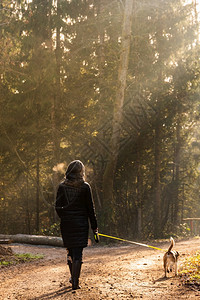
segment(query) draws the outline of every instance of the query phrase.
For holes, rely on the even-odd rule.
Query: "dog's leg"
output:
[[[171,273],[173,269],[173,262],[170,262],[170,264],[169,269]]]
[[[171,271],[170,266],[169,262],[168,264],[167,262],[167,273],[169,273]]]
[[[165,267],[165,277],[167,277],[167,269]]]
[[[163,262],[164,264],[165,277],[167,277],[167,265],[165,257]]]
[[[175,276],[179,275],[178,274],[178,269],[177,260],[175,263]]]

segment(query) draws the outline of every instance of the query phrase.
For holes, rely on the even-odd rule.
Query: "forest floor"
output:
[[[84,300],[109,299],[194,299],[200,298],[200,290],[193,288],[186,287],[179,276],[175,278],[174,273],[170,273],[168,279],[164,278],[163,263],[162,261],[164,252],[160,251],[133,245],[98,246],[87,247],[84,251],[82,270],[80,281],[81,290],[72,291],[69,281],[69,271],[66,264],[66,253],[65,249],[56,247],[39,246],[16,244],[11,244],[9,247],[16,253],[22,253],[43,254],[44,258],[36,261],[0,268],[0,300],[15,299],[31,300],[36,299],[46,300],[49,299],[80,299]],[[175,248],[180,254],[179,268],[186,257],[200,250],[200,238],[194,238],[177,242]],[[165,249],[169,247],[169,243],[153,244],[156,246]]]

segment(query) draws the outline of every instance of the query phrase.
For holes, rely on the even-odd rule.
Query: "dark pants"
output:
[[[68,260],[74,261],[77,260],[82,261],[82,259],[83,247],[79,247],[75,248],[68,248],[67,250],[68,254],[67,254],[68,256]]]

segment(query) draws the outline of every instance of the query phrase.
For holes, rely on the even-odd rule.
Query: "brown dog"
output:
[[[179,275],[178,274],[178,267],[177,265],[179,254],[177,251],[172,250],[175,244],[174,239],[171,237],[170,239],[171,243],[169,248],[167,252],[164,255],[163,260],[165,273],[165,277],[167,277],[167,272],[172,272],[173,266],[175,267],[175,276]]]

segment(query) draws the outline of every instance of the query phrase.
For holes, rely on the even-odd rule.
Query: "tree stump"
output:
[[[0,256],[9,256],[13,255],[13,252],[11,248],[9,247],[4,247],[0,245]]]

